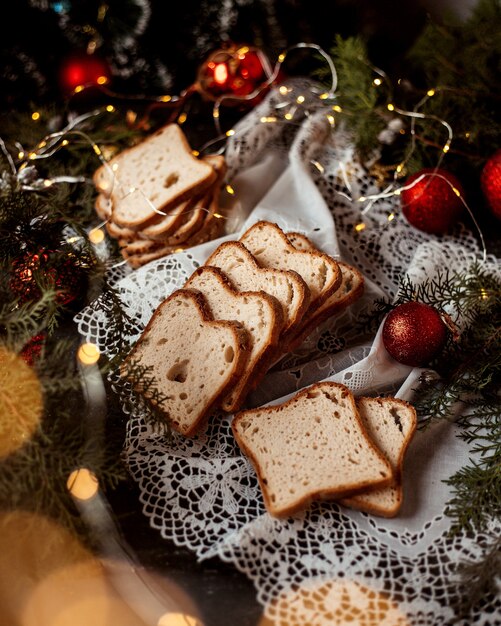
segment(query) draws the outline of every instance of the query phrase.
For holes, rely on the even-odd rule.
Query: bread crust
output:
[[[315,500],[335,500],[375,487],[383,487],[392,483],[393,473],[390,465],[386,459],[368,436],[358,412],[353,396],[347,387],[339,383],[324,381],[310,386],[302,390],[281,405],[263,407],[239,412],[235,416],[232,422],[232,429],[236,442],[244,453],[248,457],[256,472],[266,508],[271,515],[282,518],[292,515],[308,507]],[[246,440],[240,435],[239,424],[249,416],[259,412],[274,414],[279,407],[281,411],[299,403],[311,393],[322,392],[327,388],[337,389],[350,403],[353,414],[353,418],[364,437],[368,446],[386,468],[387,476],[378,478],[371,481],[364,481],[345,485],[341,488],[337,487],[329,490],[312,488],[310,492],[288,506],[277,509],[271,500],[268,492],[266,479],[253,451],[247,444]]]

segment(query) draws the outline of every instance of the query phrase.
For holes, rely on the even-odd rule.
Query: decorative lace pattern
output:
[[[443,481],[465,464],[470,453],[468,445],[458,438],[454,424],[440,424],[416,435],[407,454],[404,476],[404,506],[397,519],[385,520],[328,503],[317,504],[305,513],[280,521],[267,515],[253,469],[237,447],[230,432],[231,416],[213,414],[206,433],[188,440],[176,435],[168,442],[145,421],[141,408],[124,396],[124,409],[130,416],[125,453],[131,473],[139,484],[144,512],[162,536],[194,551],[201,559],[217,555],[251,577],[268,615],[279,626],[366,624],[432,626],[455,624],[451,605],[458,599],[453,570],[459,561],[474,558],[484,537],[448,536],[450,522],[443,512],[450,493]],[[400,278],[407,272],[415,282],[425,279],[442,267],[466,268],[481,255],[473,235],[460,224],[451,236],[435,237],[417,231],[402,218],[396,197],[377,202],[366,212],[360,199],[379,190],[355,156],[347,134],[332,131],[324,111],[312,108],[305,117],[290,124],[259,123],[263,117],[272,117],[285,100],[275,92],[238,125],[227,152],[238,217],[233,236],[258,219],[271,219],[287,230],[303,232],[327,252],[359,268],[367,279],[364,296],[346,311],[322,325],[296,353],[287,355],[275,365],[248,402],[252,406],[270,402],[321,379],[344,381],[356,394],[387,390],[409,399],[418,372],[390,361],[382,348],[380,331],[375,338],[361,334],[356,320],[368,312],[375,298],[396,295]],[[125,307],[137,323],[137,334],[146,324],[156,306],[185,280],[219,242],[213,242],[147,265],[117,282]],[[106,316],[97,303],[77,317],[80,332],[105,352],[113,352],[106,335]],[[500,598],[487,598],[483,612],[470,616],[470,623],[488,626],[499,624]],[[269,184],[259,164],[269,159],[285,165]],[[498,261],[492,258],[485,263],[490,271],[501,273]],[[293,93],[305,93],[304,85],[292,84]],[[242,209],[251,203],[250,198],[259,200],[247,213]],[[493,521],[491,531],[500,532]]]

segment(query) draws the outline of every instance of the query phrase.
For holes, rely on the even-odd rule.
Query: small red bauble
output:
[[[501,220],[501,148],[491,156],[484,166],[481,176],[481,186],[483,193],[492,212],[497,218]]]
[[[67,92],[71,92],[78,88],[93,85],[104,85],[109,82],[109,69],[104,61],[93,55],[81,55],[83,56],[72,57],[63,62],[60,73],[60,79],[63,91]]]
[[[19,299],[21,303],[37,300],[42,296],[42,290],[39,284],[40,279],[44,286],[57,290],[56,302],[61,305],[66,305],[74,300],[85,291],[86,283],[85,273],[75,254],[69,253],[61,257],[54,251],[44,249],[34,253],[28,253],[13,262],[9,286],[13,295]]]
[[[464,206],[459,196],[464,197],[464,192],[461,184],[455,176],[443,169],[424,169],[406,179],[405,186],[412,185],[410,188],[402,190],[401,195],[402,208],[404,215],[411,225],[420,230],[432,234],[444,234],[453,226],[462,212]],[[418,181],[413,185],[413,181]]]
[[[391,356],[402,364],[413,366],[424,366],[443,349],[447,338],[447,327],[438,311],[431,306],[416,302],[410,302],[398,306],[389,313],[384,323],[382,334],[384,346]]]
[[[45,341],[46,337],[46,333],[39,333],[31,338],[23,348],[20,354],[21,357],[28,365],[33,366],[40,357]]]
[[[248,96],[265,84],[272,72],[268,59],[260,50],[246,46],[238,46],[233,44],[226,48],[215,51],[207,58],[199,69],[196,83],[196,87],[203,96],[210,100],[216,100],[223,96],[234,96],[238,98]]]

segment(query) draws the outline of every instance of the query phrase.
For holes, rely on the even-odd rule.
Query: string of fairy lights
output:
[[[314,87],[306,94],[296,92],[295,88],[285,83],[277,86],[277,92],[282,99],[275,106],[275,114],[259,117],[258,124],[300,124],[299,115],[308,116],[319,109],[325,110],[325,119],[332,128],[336,127],[337,115],[343,113],[341,106],[336,103],[337,73],[331,57],[317,44],[299,43],[289,48],[280,54],[273,68],[263,61],[266,79],[248,95],[224,94],[215,99],[212,111],[213,120],[217,136],[192,153],[198,156],[220,144],[219,153],[224,152],[228,138],[238,139],[239,126],[223,131],[221,123],[221,108],[227,99],[251,102],[271,87],[277,79],[288,56],[297,50],[307,49],[322,57],[328,66],[330,74],[330,85],[328,89],[318,89]],[[422,175],[408,185],[402,186],[399,181],[415,148],[416,142],[415,122],[419,119],[441,124],[446,132],[446,137],[440,149],[433,173],[427,175],[430,181],[434,176],[444,180],[458,197],[468,213],[478,233],[482,250],[482,259],[486,259],[486,249],[482,232],[471,209],[460,191],[437,171],[445,155],[449,152],[454,136],[453,130],[448,122],[434,115],[425,114],[420,111],[428,99],[433,97],[442,87],[430,88],[412,111],[406,110],[389,101],[386,106],[388,111],[402,117],[410,119],[410,143],[403,160],[394,167],[392,182],[379,192],[364,196],[354,197],[344,163],[339,161],[339,173],[346,190],[337,192],[354,204],[362,204],[361,217],[365,216],[378,201],[400,195],[404,190],[409,189],[423,180]],[[50,158],[77,138],[86,142],[109,173],[112,188],[121,187],[117,163],[110,165],[101,148],[90,136],[77,128],[84,122],[103,113],[113,114],[118,111],[114,105],[108,105],[76,117],[63,130],[46,135],[33,150],[26,152],[20,145],[17,157],[21,164],[17,167],[0,137],[0,148],[8,160],[11,170],[22,179],[22,172],[37,160]],[[83,176],[55,176],[21,184],[25,190],[39,191],[60,183],[94,183]],[[194,85],[178,96],[166,94],[153,98],[154,102],[180,107],[194,88]],[[372,84],[375,89],[387,84],[391,96],[391,82],[382,69],[369,65],[376,75]],[[108,221],[104,220],[87,234],[93,244],[101,243],[105,237],[103,229]],[[124,194],[138,192],[152,210],[159,215],[167,215],[162,210],[157,208],[143,190],[129,187]],[[317,160],[311,160],[312,164],[322,175],[325,171],[325,166]],[[353,226],[355,231],[361,233],[367,227],[363,219]],[[228,180],[224,182],[224,189],[230,196],[236,193]],[[187,114],[182,110],[176,120],[180,125],[186,122]],[[241,47],[235,53],[241,57],[248,53],[250,47]],[[78,84],[72,95],[82,92],[87,86]],[[393,211],[387,215],[388,224],[397,217]],[[34,121],[40,121],[40,113],[36,111],[31,115]],[[119,94],[104,90],[107,95],[117,98]],[[224,219],[218,212],[215,218]],[[138,101],[146,96],[135,96]],[[101,81],[102,87],[108,81]],[[127,96],[128,100],[135,97]]]

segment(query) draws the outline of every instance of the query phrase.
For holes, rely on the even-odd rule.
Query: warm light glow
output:
[[[21,150],[18,154],[18,158],[21,159],[23,159],[25,155],[26,154],[22,151]]]
[[[65,139],[64,139],[61,144],[64,147],[68,145],[69,143],[69,141]]]
[[[230,195],[234,195],[235,192],[233,188],[228,184],[227,184],[225,188],[228,194],[229,193]]]
[[[380,86],[382,84],[382,80],[379,78],[375,78],[373,82],[374,85],[376,86]]]
[[[234,135],[235,134],[235,130],[233,129],[231,129],[226,132],[226,136],[228,136],[229,137]]]
[[[106,84],[108,81],[107,77],[105,76],[99,76],[97,79],[97,84],[102,85]]]
[[[286,56],[285,53],[281,53],[278,57],[279,64],[280,63],[282,63],[285,59]]]
[[[452,189],[455,194],[459,197],[461,197],[461,193],[460,193],[459,189],[458,189],[453,186]]]
[[[305,97],[303,95],[299,95],[296,100],[297,102],[297,103],[301,104],[305,101]]]
[[[69,475],[66,485],[68,490],[73,497],[83,501],[91,499],[97,494],[99,487],[98,481],[94,473],[84,467],[79,469],[75,470]]]
[[[28,158],[32,160],[36,159],[37,155],[35,152],[31,152],[28,156],[30,157]]]
[[[33,120],[36,121],[40,119],[40,113],[38,112],[34,112],[31,117],[32,117]]]
[[[431,89],[427,91],[427,95],[430,97],[432,97],[436,93],[434,89]]]
[[[388,221],[393,221],[395,219],[395,215],[394,213],[390,213],[388,216]]]
[[[187,118],[187,114],[184,112],[182,112],[179,116],[177,120],[179,124],[181,124],[185,123]]]
[[[202,622],[200,622],[197,618],[187,614],[186,613],[175,613],[166,613],[160,617],[158,621],[157,626],[203,626]]]
[[[114,163],[111,167],[112,171],[116,172],[117,171],[119,166],[118,163]],[[107,184],[106,187],[103,188],[107,188]]]
[[[336,112],[340,113],[342,112],[342,108],[338,105],[335,105],[331,108]]]
[[[325,92],[321,94],[320,93],[319,99],[323,100],[328,99],[330,94],[326,92]]]
[[[214,213],[213,216],[218,219],[222,219],[224,216],[218,213]]]
[[[393,111],[395,108],[393,104],[392,103],[388,103],[387,108],[389,111]]]
[[[219,63],[215,66],[214,73],[214,78],[215,82],[219,85],[224,85],[228,78],[228,69],[225,63]]]
[[[325,169],[322,165],[322,164],[317,161],[312,161],[312,163],[316,168],[317,169],[322,173],[324,173]]]
[[[100,356],[100,352],[98,348],[95,344],[91,343],[85,343],[80,346],[78,351],[77,356],[81,363],[86,365],[90,365],[94,364],[98,361]]]
[[[198,150],[192,150],[192,154],[197,157],[201,154],[200,153]]]
[[[396,168],[396,172],[398,173],[402,172],[404,166],[402,165],[404,164],[398,164]]]
[[[104,239],[105,236],[103,230],[100,228],[95,228],[89,232],[89,239],[91,243],[96,244],[101,243]]]
[[[277,118],[274,116],[271,116],[267,117],[261,117],[260,119],[261,123],[272,123],[277,121]]]
[[[97,144],[93,144],[93,149],[96,154],[96,155],[100,156],[102,153],[102,152]]]
[[[293,114],[289,112],[288,112],[284,114],[284,118],[287,120],[292,120],[293,118]]]
[[[483,288],[481,288],[481,298],[485,300],[486,298],[487,300],[489,296],[487,290]]]
[[[443,152],[446,153],[449,151],[450,147],[449,143],[448,145],[447,143],[443,148]]]
[[[362,231],[366,228],[366,224],[362,222],[356,225],[355,224],[355,229],[357,232],[361,232]]]
[[[115,107],[112,105],[107,105],[106,107],[106,111],[111,113],[115,111]]]
[[[44,187],[48,187],[52,186],[53,182],[53,181],[46,179],[43,183]]]
[[[289,92],[289,89],[285,86],[283,85],[279,87],[279,90],[280,94],[285,95]]]
[[[82,85],[78,85],[76,88],[75,86],[74,93],[79,93],[84,90],[84,86]]]
[[[248,52],[249,54],[250,49],[248,46],[244,46],[240,48],[239,48],[237,52],[238,55],[242,55],[241,58],[243,58]]]
[[[335,125],[335,120],[334,116],[330,115],[327,115],[327,119],[332,127],[333,126]]]
[[[167,95],[160,97],[160,101],[165,102],[170,102],[172,100],[172,96],[168,95]]]

